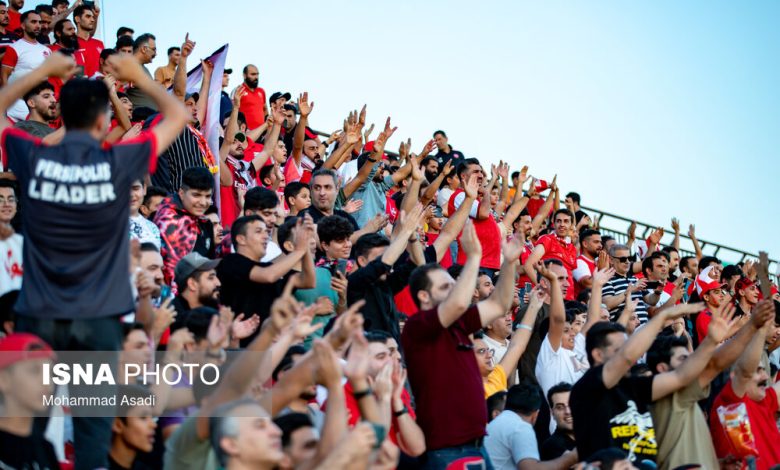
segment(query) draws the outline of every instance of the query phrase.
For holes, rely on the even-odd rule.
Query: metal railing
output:
[[[636,222],[636,240],[645,240],[658,225],[654,225],[607,212],[595,208],[581,206],[582,210],[589,213],[592,219],[596,216],[600,217],[599,225],[601,233],[612,236],[620,243],[625,243],[627,239],[627,230],[632,222]],[[696,238],[704,255],[716,256],[722,261],[728,264],[735,264],[749,259],[758,260],[757,254],[703,239]],[[685,231],[681,230],[680,239],[680,250],[681,256],[694,256],[695,252],[692,241]],[[777,272],[779,260],[770,259],[769,271],[771,280],[778,282]],[[661,245],[671,245],[674,238],[674,231],[664,226],[665,232]],[[623,229],[619,228],[620,224],[626,225]]]
[[[600,218],[599,225],[601,233],[612,236],[620,243],[626,244],[628,228],[632,222],[636,222],[637,226],[635,234],[637,240],[645,240],[658,225],[653,225],[633,219],[610,213],[596,208],[581,206],[582,210],[588,212],[592,219],[597,214]],[[717,256],[723,263],[734,264],[750,259],[757,260],[759,255],[711,241],[701,239],[697,237],[703,255]],[[680,256],[696,256],[692,241],[685,231],[681,230],[680,239]],[[780,261],[770,258],[769,272],[771,280],[776,283],[780,280],[778,276]],[[671,245],[674,238],[674,231],[664,226],[665,234],[661,241],[661,245]],[[331,135],[317,130],[313,131],[320,136],[327,137]],[[394,152],[385,150],[386,155],[399,156]],[[617,228],[620,224],[626,223],[624,229]]]

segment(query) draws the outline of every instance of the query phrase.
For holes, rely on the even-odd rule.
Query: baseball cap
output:
[[[232,68],[225,68],[223,71],[223,73],[228,74],[228,75],[232,74],[233,71]]]
[[[187,279],[193,275],[196,271],[207,271],[216,268],[219,263],[219,260],[212,260],[203,256],[196,252],[192,252],[180,259],[175,268],[174,273],[174,277],[179,288],[181,290]]]
[[[270,96],[269,101],[269,103],[272,103],[281,98],[283,98],[288,101],[291,100],[291,94],[287,92],[275,92]]]
[[[22,361],[38,359],[54,359],[56,356],[50,346],[40,338],[35,335],[27,333],[13,333],[0,340],[0,370]]]
[[[713,266],[709,266],[702,271],[699,275],[696,280],[696,286],[699,296],[701,297],[708,292],[712,290],[719,289],[727,286],[727,283],[723,283],[716,279],[712,279],[710,276],[711,271],[716,267]]]
[[[743,276],[736,282],[735,287],[735,291],[746,289],[756,284],[756,282],[745,276]]]

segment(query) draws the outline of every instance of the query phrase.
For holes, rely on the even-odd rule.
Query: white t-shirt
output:
[[[492,351],[494,364],[499,363],[504,356],[508,348],[509,341],[500,342],[485,335],[483,339],[489,349]]]
[[[159,229],[154,223],[147,219],[143,215],[140,214],[130,217],[129,222],[130,239],[138,239],[140,243],[153,243],[159,250],[161,246],[161,237]]]
[[[448,207],[449,199],[454,192],[451,188],[447,187],[439,190],[437,197],[437,205],[445,211]],[[448,218],[452,216],[452,214],[448,214]]]
[[[553,350],[552,346],[549,340],[549,335],[546,335],[542,343],[537,360],[535,372],[538,381],[543,390],[545,396],[550,388],[562,382],[565,382],[573,385],[577,380],[583,376],[588,367],[580,362],[574,352],[563,347],[562,345],[558,347],[557,351]]]
[[[338,171],[339,176],[341,180],[341,185],[342,187],[349,183],[353,179],[357,176],[359,170],[358,167],[358,162],[356,158],[343,164]]]
[[[23,273],[23,237],[19,234],[15,233],[5,240],[0,240],[0,257],[2,257],[2,269],[0,269],[0,296],[12,291],[21,289]]]
[[[278,244],[272,240],[269,240],[266,248],[266,252],[265,256],[261,260],[261,262],[271,262],[283,254]]]
[[[21,39],[7,47],[14,50],[15,55],[13,71],[8,79],[8,84],[12,83],[21,78],[40,66],[51,53],[51,51],[48,47],[37,42],[31,43],[24,39]],[[27,107],[23,100],[19,99],[12,106],[6,114],[13,119],[18,121],[25,120],[29,112]]]

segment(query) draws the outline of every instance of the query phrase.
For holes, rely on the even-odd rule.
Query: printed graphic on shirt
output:
[[[97,204],[112,201],[116,199],[114,187],[111,181],[111,166],[108,162],[89,165],[64,165],[58,162],[41,158],[35,166],[34,177],[30,179],[28,189],[28,197],[48,202],[70,204]]]
[[[642,460],[642,456],[652,456],[654,459],[658,451],[657,446],[651,413],[648,411],[644,413],[639,412],[635,402],[632,400],[628,400],[628,409],[609,420],[613,425],[610,430],[612,438],[620,444],[621,448],[627,452],[630,461]]]

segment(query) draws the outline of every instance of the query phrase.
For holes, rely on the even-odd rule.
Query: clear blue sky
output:
[[[437,128],[446,130],[454,147],[489,163],[505,159],[516,169],[528,163],[534,176],[549,178],[557,172],[562,190],[581,192],[583,204],[668,227],[670,217],[677,216],[685,226],[695,222],[698,236],[751,251],[768,250],[773,258],[780,258],[780,231],[775,183],[780,175],[780,28],[780,2],[768,0],[746,2],[708,1],[602,2],[520,1],[468,2],[462,1],[330,2],[300,1],[296,2],[136,0],[104,2],[106,46],[113,44],[117,27],[124,25],[157,35],[159,56],[153,67],[163,64],[166,47],[181,44],[186,32],[197,42],[195,56],[203,57],[226,42],[230,44],[228,63],[235,69],[230,88],[241,83],[240,69],[250,61],[259,67],[261,85],[267,91],[309,92],[316,105],[310,120],[316,129],[336,130],[349,109],[368,103],[368,122],[382,123],[388,114],[399,128],[389,147],[395,149],[401,137],[411,137],[417,151]]]

